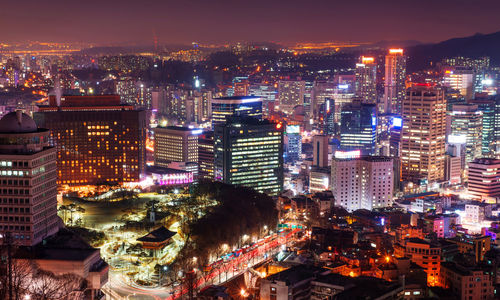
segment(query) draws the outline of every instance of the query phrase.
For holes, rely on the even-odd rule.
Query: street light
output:
[[[247,297],[247,294],[245,290],[243,289],[240,290],[240,295],[243,297]]]
[[[32,297],[28,294],[27,294],[25,295],[24,296],[24,300],[30,300],[31,298]]]

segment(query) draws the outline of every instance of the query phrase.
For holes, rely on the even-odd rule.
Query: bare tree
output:
[[[0,278],[0,282],[1,286],[0,291],[0,299],[9,299],[9,287],[11,290],[12,299],[22,299],[27,292],[28,285],[31,277],[31,273],[35,266],[31,261],[25,260],[12,260],[10,267],[11,268],[10,277],[7,265],[1,267],[5,267],[2,271]]]
[[[83,299],[84,293],[87,286],[86,280],[79,276],[74,274],[68,274],[56,275],[51,272],[38,269],[35,269],[31,277],[30,283],[27,288],[27,291],[33,300],[61,300],[70,298],[73,299]]]

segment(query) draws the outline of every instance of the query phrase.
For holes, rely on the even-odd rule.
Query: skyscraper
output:
[[[45,238],[57,233],[62,224],[57,214],[57,189],[56,148],[49,146],[49,130],[38,127],[34,120],[19,110],[5,115],[0,121],[0,199],[1,203],[0,216],[0,232],[10,234],[16,245],[31,246],[38,244]],[[5,239],[0,239],[1,243]]]
[[[401,103],[405,97],[405,93],[406,85],[405,87],[406,71],[406,57],[403,53],[403,49],[389,49],[389,53],[386,57],[385,64],[385,74],[384,95],[384,99],[381,111],[384,113],[392,113],[401,115]]]
[[[254,84],[256,85],[251,85],[249,89],[249,93],[251,96],[255,96],[261,98],[262,100],[263,115],[266,116],[270,115],[270,110],[274,105],[275,101],[277,98],[277,90],[274,86],[265,84]]]
[[[298,105],[304,105],[305,81],[299,80],[279,80],[278,84],[279,106],[280,110],[288,114],[292,113],[294,107]]]
[[[227,123],[215,126],[215,179],[227,183],[249,187],[261,192],[274,195],[282,191],[283,187],[283,127],[281,123],[275,124],[266,120],[262,121],[252,118],[239,118],[228,119]]]
[[[336,205],[341,206],[350,212],[360,209],[366,209],[370,210],[382,207],[391,206],[393,201],[392,197],[394,184],[393,163],[393,158],[377,156],[366,156],[355,159],[343,159],[335,158],[332,160],[331,177],[331,186],[335,197]]]
[[[300,159],[302,152],[302,137],[300,133],[300,125],[286,125],[285,144],[286,149],[285,154],[285,161],[288,163],[294,163]]]
[[[248,96],[236,96],[230,97],[216,98],[212,100],[212,129],[214,129],[216,125],[223,124],[226,122],[227,118],[238,116],[245,117],[252,117],[262,121],[262,100],[260,97]]]
[[[340,149],[344,151],[361,150],[362,155],[375,155],[376,149],[376,106],[373,104],[365,104],[358,101],[344,105],[341,114],[340,137]]]
[[[477,105],[453,105],[451,113],[451,134],[454,136],[461,136],[465,137],[466,143],[466,163],[482,156],[482,119],[483,115],[481,111],[479,111]]]
[[[409,89],[403,103],[403,124],[401,148],[402,176],[402,180],[423,183],[428,183],[442,180],[444,175],[445,143],[446,117],[446,105],[443,88],[438,86],[420,85],[415,85]]]
[[[356,96],[361,98],[362,102],[366,103],[377,104],[376,78],[377,70],[377,66],[375,62],[374,57],[367,57],[361,56],[361,63],[356,64],[355,75],[356,73]]]
[[[214,131],[206,131],[199,135],[198,140],[198,159],[199,171],[198,173],[199,179],[214,180]]]
[[[320,167],[320,168],[329,166],[328,165],[328,154],[329,137],[326,135],[317,135],[313,137],[313,162],[312,166],[316,167]]]
[[[110,95],[103,96],[62,96],[59,104],[54,96],[49,99],[49,106],[41,106],[38,112],[34,114],[34,118],[40,126],[51,130],[51,143],[57,147],[58,183],[66,185],[83,185],[112,184],[139,181],[144,171],[145,162],[146,118],[146,112],[142,110],[135,110],[133,106],[120,104],[120,96]]]
[[[311,115],[317,118],[320,112],[320,107],[328,100],[330,100],[331,109],[333,110],[335,93],[336,91],[336,84],[332,81],[314,81],[313,86],[311,90],[311,102],[310,109]]]
[[[482,112],[482,157],[493,157],[494,153],[495,135],[495,100],[479,99],[476,98],[475,100],[471,100],[469,103],[477,105],[480,112]]]

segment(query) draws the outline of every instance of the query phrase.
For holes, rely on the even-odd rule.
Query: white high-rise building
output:
[[[341,206],[350,212],[360,209],[366,209],[371,210],[375,208],[391,206],[393,202],[393,190],[394,184],[393,163],[393,159],[389,157],[375,156],[368,156],[355,159],[342,159],[336,158],[332,160],[331,181],[332,191],[334,195],[337,206]]]
[[[0,121],[0,233],[4,236],[10,234],[16,246],[33,246],[41,243],[43,239],[47,238],[57,233],[62,224],[57,214],[57,191],[56,148],[49,146],[49,136],[51,132],[47,129],[39,128],[33,119],[19,110],[5,115]],[[0,244],[4,243],[0,239]]]

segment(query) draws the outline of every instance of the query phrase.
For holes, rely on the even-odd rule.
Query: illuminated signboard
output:
[[[342,159],[348,159],[357,158],[361,157],[361,150],[354,150],[352,151],[336,151],[335,154],[335,158]]]
[[[365,64],[373,63],[374,61],[374,57],[366,57],[362,56],[362,63]]]
[[[389,53],[392,54],[403,54],[403,49],[398,48],[400,49],[389,49]]]
[[[466,142],[466,135],[449,135],[448,138],[448,143],[453,144],[465,144]]]
[[[393,117],[392,119],[392,123],[393,127],[397,128],[401,128],[402,126],[402,118],[398,117]]]
[[[299,134],[300,132],[300,125],[287,125],[286,129],[286,133],[289,134]]]

